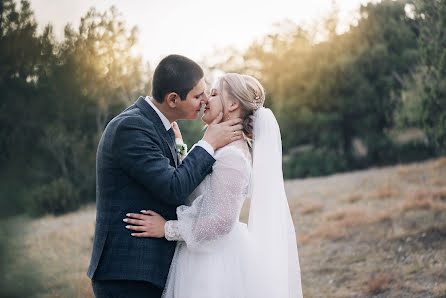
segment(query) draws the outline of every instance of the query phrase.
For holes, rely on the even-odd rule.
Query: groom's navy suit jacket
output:
[[[97,194],[96,203],[97,207],[96,224],[92,256],[87,275],[94,280],[142,280],[150,282],[160,287],[164,286],[177,242],[170,242],[163,238],[139,238],[131,236],[131,231],[126,229],[123,220],[129,212],[137,213],[141,210],[153,210],[168,220],[176,219],[176,207],[184,203],[187,197],[211,171],[215,160],[203,147],[196,146],[181,163],[176,152],[174,136],[166,130],[160,118],[144,98],[140,97],[137,102],[110,121],[102,135],[98,148],[96,165],[97,185]]]

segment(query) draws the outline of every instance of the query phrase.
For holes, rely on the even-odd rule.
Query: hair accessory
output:
[[[263,104],[260,100],[260,98],[256,93],[255,99],[254,97],[254,102],[256,106],[257,109],[263,106]]]

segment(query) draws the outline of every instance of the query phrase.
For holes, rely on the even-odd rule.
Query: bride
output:
[[[243,130],[246,141],[242,140],[234,142],[216,151],[213,170],[188,198],[188,205],[177,207],[177,220],[166,221],[154,211],[142,211],[145,215],[131,213],[127,215],[128,229],[139,232],[131,235],[137,237],[164,237],[170,241],[178,241],[174,257],[170,269],[163,297],[192,298],[200,297],[207,298],[220,297],[261,298],[302,297],[299,261],[294,228],[285,193],[282,172],[282,150],[279,126],[271,110],[263,107],[265,96],[263,88],[257,80],[250,76],[231,73],[223,76],[213,85],[202,119],[206,123],[210,123],[223,111],[223,122],[236,117],[243,118]],[[240,211],[246,197],[251,199],[248,225],[239,222]],[[252,141],[252,158],[247,144]],[[176,128],[176,136],[181,137],[180,130]]]

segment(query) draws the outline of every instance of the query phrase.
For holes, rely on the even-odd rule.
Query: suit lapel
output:
[[[165,127],[158,115],[152,107],[146,101],[144,97],[139,97],[136,102],[136,106],[141,109],[144,115],[154,123],[154,125],[159,132],[162,137],[163,141],[165,142],[169,149],[173,160],[175,164],[175,167],[178,167],[178,157],[177,157],[175,141],[170,136],[168,131],[166,131]]]
[[[175,138],[174,132],[173,131],[171,127],[171,131],[167,131],[167,132],[170,142],[169,141],[170,146],[169,147],[171,150],[172,155],[173,155],[176,166],[177,168],[179,164],[179,157],[177,148]]]

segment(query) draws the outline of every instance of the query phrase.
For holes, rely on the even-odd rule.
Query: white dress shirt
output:
[[[145,99],[158,115],[164,126],[167,132],[172,126],[169,121],[165,116],[155,105],[152,101],[152,97],[146,96]],[[207,142],[203,140],[199,140],[194,146],[199,146],[206,150],[211,156],[214,156],[214,150],[212,146]]]

